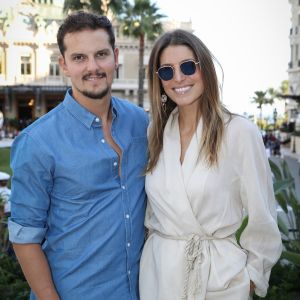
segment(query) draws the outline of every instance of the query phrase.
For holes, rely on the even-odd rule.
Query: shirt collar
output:
[[[76,101],[72,96],[72,92],[71,88],[67,90],[63,103],[63,104],[69,112],[71,114],[83,124],[88,128],[90,128],[97,117]],[[115,100],[112,96],[112,100],[111,102],[113,118],[114,119],[118,116],[117,107]],[[101,121],[100,119],[100,123],[101,125]]]

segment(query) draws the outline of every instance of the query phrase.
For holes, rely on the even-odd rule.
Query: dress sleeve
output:
[[[10,242],[23,244],[28,243],[42,243],[47,230],[47,219],[50,200],[49,194],[52,188],[52,180],[50,162],[39,144],[34,141],[31,137],[24,133],[17,137],[13,144],[11,151],[11,167],[13,172],[11,198],[10,196],[11,206],[11,216],[8,224]]]
[[[268,285],[271,269],[279,258],[282,250],[281,236],[277,224],[276,205],[273,188],[271,172],[261,134],[256,126],[249,122],[244,130],[241,130],[242,137],[240,139],[238,150],[241,171],[241,197],[243,205],[247,212],[249,217],[248,224],[241,236],[240,243],[243,248],[248,251],[247,268],[250,278],[254,282],[256,287],[255,292],[258,296],[263,297],[267,294]]]

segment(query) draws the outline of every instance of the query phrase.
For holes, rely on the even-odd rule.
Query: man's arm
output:
[[[51,272],[46,258],[41,248],[40,244],[19,244],[13,243],[13,247],[26,279],[38,300],[60,300],[52,280]]]

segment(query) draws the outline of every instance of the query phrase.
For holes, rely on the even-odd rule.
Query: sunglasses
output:
[[[170,80],[174,77],[175,70],[173,66],[162,66],[156,72],[161,80],[165,81],[169,81]],[[196,65],[200,63],[199,61],[197,62],[196,62],[193,60],[189,60],[185,61],[180,64],[180,68],[181,72],[185,75],[193,75],[196,71]]]

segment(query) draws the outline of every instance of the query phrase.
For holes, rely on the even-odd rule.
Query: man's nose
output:
[[[87,65],[87,69],[90,71],[99,69],[99,65],[97,60],[93,57],[92,57],[88,59]]]

